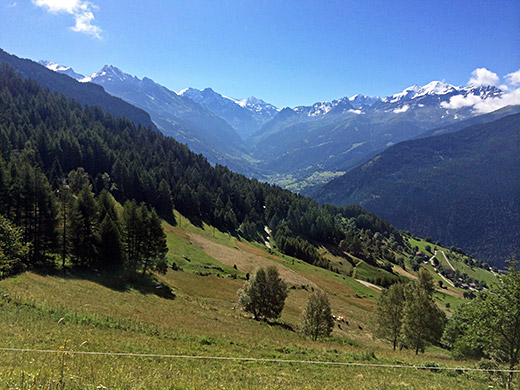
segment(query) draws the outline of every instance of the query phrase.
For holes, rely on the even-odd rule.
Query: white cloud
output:
[[[520,88],[517,87],[520,85],[520,70],[504,76],[506,83],[500,85],[499,87],[504,93],[500,96],[485,98],[483,96],[470,94],[466,96],[458,95],[454,96],[447,102],[441,102],[440,107],[447,109],[459,109],[465,107],[471,107],[474,113],[481,114],[488,113],[510,105],[520,105]],[[497,74],[484,68],[478,68],[473,71],[469,84],[473,86],[490,85],[495,86],[499,84],[500,79]]]
[[[470,94],[466,96],[457,95],[450,98],[449,102],[444,101],[440,103],[440,106],[447,109],[459,109],[465,107],[470,107],[475,105],[481,101],[481,97],[477,95]]]
[[[474,110],[479,113],[486,113],[491,112],[510,105],[520,105],[520,89],[516,89],[509,93],[503,95],[499,97],[486,99],[479,102],[474,106]]]
[[[508,80],[511,85],[516,86],[520,85],[520,68],[518,71],[510,73],[511,74],[506,75],[506,79]]]
[[[507,93],[505,93],[501,96],[483,99],[479,96],[469,94],[466,97],[459,95],[452,97],[449,102],[441,102],[441,107],[448,109],[457,109],[465,107],[472,107],[474,112],[478,114],[483,114],[491,112],[510,105],[520,105],[520,88]]]
[[[468,85],[475,86],[488,85],[492,86],[496,86],[499,82],[499,76],[495,73],[490,71],[485,68],[476,68],[472,73],[473,77],[469,79]]]
[[[98,7],[90,2],[85,0],[31,0],[37,6],[45,9],[52,13],[66,13],[72,15],[75,20],[75,26],[71,27],[71,30],[91,35],[96,38],[101,39],[102,28],[94,24],[94,15],[92,11],[98,9]]]
[[[404,105],[400,108],[397,108],[393,110],[393,113],[403,113],[407,111],[408,111],[409,107],[409,105]]]

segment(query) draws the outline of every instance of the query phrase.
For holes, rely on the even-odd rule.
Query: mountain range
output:
[[[74,77],[81,81],[101,85],[108,92],[148,112],[160,130],[186,144],[196,152],[204,154],[211,162],[225,165],[244,174],[283,185],[298,182],[305,183],[294,188],[303,189],[310,184],[309,178],[318,178],[316,183],[321,184],[367,160],[386,148],[401,141],[415,138],[428,131],[475,117],[479,114],[472,106],[451,104],[458,99],[470,98],[484,101],[501,97],[504,91],[492,86],[457,87],[441,81],[434,81],[422,86],[415,85],[388,97],[368,97],[360,94],[306,106],[280,109],[257,98],[237,99],[224,96],[208,88],[201,90],[187,88],[177,93],[146,78],[140,79],[125,73],[114,66],[107,65],[89,77]],[[78,75],[71,68],[43,61],[43,65],[57,72]]]
[[[361,204],[385,217],[398,226],[463,248],[491,261],[502,261],[505,255],[519,252],[512,243],[516,239],[503,224],[509,217],[513,230],[517,224],[518,205],[513,200],[519,193],[509,187],[499,190],[502,182],[516,183],[513,178],[489,182],[500,192],[492,194],[502,200],[487,214],[489,223],[485,227],[486,234],[478,235],[479,217],[471,211],[484,210],[493,200],[493,196],[474,197],[461,204],[469,188],[482,195],[484,187],[478,180],[493,171],[514,170],[504,137],[490,140],[482,138],[453,138],[454,145],[480,143],[481,149],[474,147],[473,157],[497,154],[492,168],[478,161],[464,160],[459,170],[456,155],[466,156],[463,150],[453,152],[449,159],[453,173],[447,169],[439,170],[437,165],[420,165],[426,156],[404,149],[399,142],[409,140],[421,151],[421,141],[434,145],[439,138],[431,135],[450,136],[471,125],[482,125],[518,112],[520,106],[511,106],[482,116],[472,105],[459,104],[462,100],[486,102],[501,98],[504,94],[500,89],[488,86],[456,87],[440,81],[407,88],[402,92],[384,98],[359,95],[300,107],[279,109],[257,98],[237,99],[224,96],[208,88],[201,91],[189,88],[178,93],[172,91],[148,78],[139,79],[109,65],[88,77],[78,74],[68,67],[48,62],[39,65],[32,61],[20,59],[1,51],[0,60],[8,63],[26,78],[32,78],[51,90],[63,93],[83,104],[98,104],[114,116],[127,116],[137,124],[158,130],[186,144],[196,152],[204,154],[212,164],[219,163],[246,175],[290,186],[295,182],[313,182],[318,189],[299,188],[321,200],[342,205],[349,203]],[[375,180],[379,174],[392,179],[399,177],[398,166],[401,152],[418,157],[409,161],[408,172],[412,178],[399,178],[398,195],[382,196],[381,188],[370,187],[370,179],[385,189],[385,181]],[[422,207],[402,194],[413,188],[429,185],[446,189],[440,198],[419,196],[419,200],[430,199],[435,206]],[[435,175],[445,171],[448,178],[462,174],[461,180],[470,183],[462,190],[454,185],[445,177]],[[377,170],[359,174],[358,166],[370,160]],[[380,158],[370,159],[386,149],[391,157],[382,159],[388,166],[373,163]],[[347,185],[353,177],[359,188],[356,197],[350,193]],[[455,233],[455,221],[466,221],[462,232]],[[321,184],[347,171],[346,175],[321,188]],[[416,185],[417,175],[430,178],[430,182]],[[437,202],[442,202],[450,212],[441,212]],[[411,222],[399,218],[401,213],[415,219]],[[382,201],[378,207],[371,197]],[[510,211],[501,214],[497,209]],[[366,175],[368,182],[361,182]]]

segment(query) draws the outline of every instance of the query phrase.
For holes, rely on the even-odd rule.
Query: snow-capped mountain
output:
[[[388,97],[383,98],[382,102],[388,103],[387,102],[393,103],[401,101],[406,101],[418,98],[422,96],[431,95],[444,95],[453,92],[457,90],[457,88],[451,85],[444,82],[438,81],[433,81],[423,86],[415,85],[407,88],[401,92]]]
[[[272,118],[276,113],[280,111],[280,109],[271,104],[266,102],[261,99],[252,96],[247,98],[239,100],[233,99],[236,103],[252,112],[259,114],[261,113],[267,117]]]
[[[225,164],[240,172],[251,173],[248,164],[243,160],[246,148],[241,139],[236,132],[227,122],[204,107],[185,96],[180,95],[146,77],[142,79],[128,74],[114,66],[105,65],[101,70],[81,80],[83,82],[91,82],[102,86],[107,92],[143,109],[149,113],[159,129],[166,135],[170,135],[180,142],[185,143],[193,150],[198,153],[202,153],[213,163]]]
[[[477,116],[479,112],[474,108],[475,104],[502,98],[504,92],[493,86],[479,86],[457,87],[442,81],[434,81],[422,86],[414,85],[398,93],[383,98],[360,95],[281,110],[257,98],[237,99],[224,96],[209,88],[201,90],[189,88],[176,93],[147,78],[140,79],[128,74],[113,66],[108,65],[89,77],[79,78],[83,82],[91,82],[103,86],[107,92],[147,111],[160,130],[189,145],[194,151],[202,153],[211,161],[227,165],[232,169],[261,178],[274,173],[298,178],[310,176],[315,172],[333,171],[345,171],[395,143],[415,138],[428,131]],[[60,73],[73,72],[70,68],[48,63],[46,67]]]
[[[221,95],[210,88],[202,90],[191,88],[187,88],[179,92],[179,95],[189,98],[212,112],[229,123],[243,139],[248,137],[265,123],[272,119],[280,110],[272,105],[254,97],[239,100]]]
[[[45,66],[47,68],[56,72],[65,74],[74,79],[79,80],[83,79],[85,77],[82,75],[77,73],[70,67],[63,66],[56,63],[44,60],[40,60],[38,63],[41,65]]]
[[[352,104],[354,108],[361,110],[364,108],[369,107],[375,104],[376,103],[381,101],[381,98],[377,96],[373,97],[360,94],[357,94],[349,98],[350,103]]]
[[[382,103],[392,104],[407,103],[414,102],[418,104],[423,104],[426,102],[434,104],[444,101],[448,101],[454,96],[459,95],[466,98],[469,95],[473,95],[483,99],[500,96],[504,93],[500,89],[492,86],[478,86],[458,87],[439,81],[433,81],[423,86],[419,86],[415,85],[407,88],[401,92],[385,98],[381,99]]]
[[[129,80],[135,82],[139,82],[138,78],[125,73],[118,68],[111,65],[106,65],[98,72],[94,73],[90,76],[85,77],[79,80],[81,82],[95,82],[95,80],[103,80],[103,82],[124,82]]]
[[[291,113],[285,110],[280,113],[252,136],[254,143],[254,157],[265,163],[265,169],[275,169],[279,172],[294,175],[308,175],[308,172],[347,170],[379,151],[396,143],[416,137],[426,131],[443,126],[447,126],[461,120],[474,117],[479,114],[471,104],[501,97],[503,93],[499,88],[488,86],[456,87],[441,81],[434,81],[422,86],[411,86],[399,93],[382,98],[357,95],[328,102],[319,102],[309,106],[300,106],[293,109]]]
[[[356,95],[351,98],[344,97],[336,100],[315,103],[311,106],[299,106],[294,108],[295,112],[309,117],[318,118],[329,113],[334,114],[364,114],[364,109],[368,108],[380,100],[378,97],[371,97],[360,95]]]

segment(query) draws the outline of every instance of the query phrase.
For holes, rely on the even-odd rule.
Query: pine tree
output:
[[[69,247],[69,228],[71,216],[73,199],[71,190],[69,185],[63,180],[57,192],[58,198],[60,205],[61,234],[61,247],[62,267],[64,269]]]
[[[166,261],[166,255],[168,252],[168,248],[166,242],[166,236],[162,228],[160,219],[155,210],[149,212],[143,204],[142,206],[147,212],[145,223],[146,227],[146,233],[142,258],[142,273],[144,274],[147,270],[152,269],[165,274],[167,268]]]
[[[164,178],[159,183],[157,199],[158,207],[157,211],[162,218],[171,224],[175,226],[175,218],[173,214],[173,208],[174,208],[170,186]]]
[[[100,261],[103,266],[112,268],[121,266],[123,263],[123,249],[120,229],[118,223],[111,218],[107,213],[99,225],[99,257]]]
[[[144,236],[144,220],[141,208],[137,206],[136,202],[134,200],[125,202],[123,210],[122,224],[123,226],[123,245],[127,262],[127,268],[133,271],[137,271],[140,261],[140,256],[142,252],[142,239]]]

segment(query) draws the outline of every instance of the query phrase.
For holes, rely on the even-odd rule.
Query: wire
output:
[[[298,360],[265,358],[241,357],[215,356],[186,355],[166,354],[140,353],[112,352],[81,351],[67,350],[45,350],[39,349],[17,348],[0,347],[0,351],[11,352],[51,353],[85,355],[110,356],[143,357],[166,358],[188,359],[211,360],[246,361],[257,362],[280,363],[315,364],[326,365],[349,366],[361,367],[384,368],[418,369],[429,370],[473,371],[474,372],[511,372],[518,373],[520,370],[495,369],[457,367],[435,367],[407,365],[362,363],[348,362],[319,361],[307,360]]]

